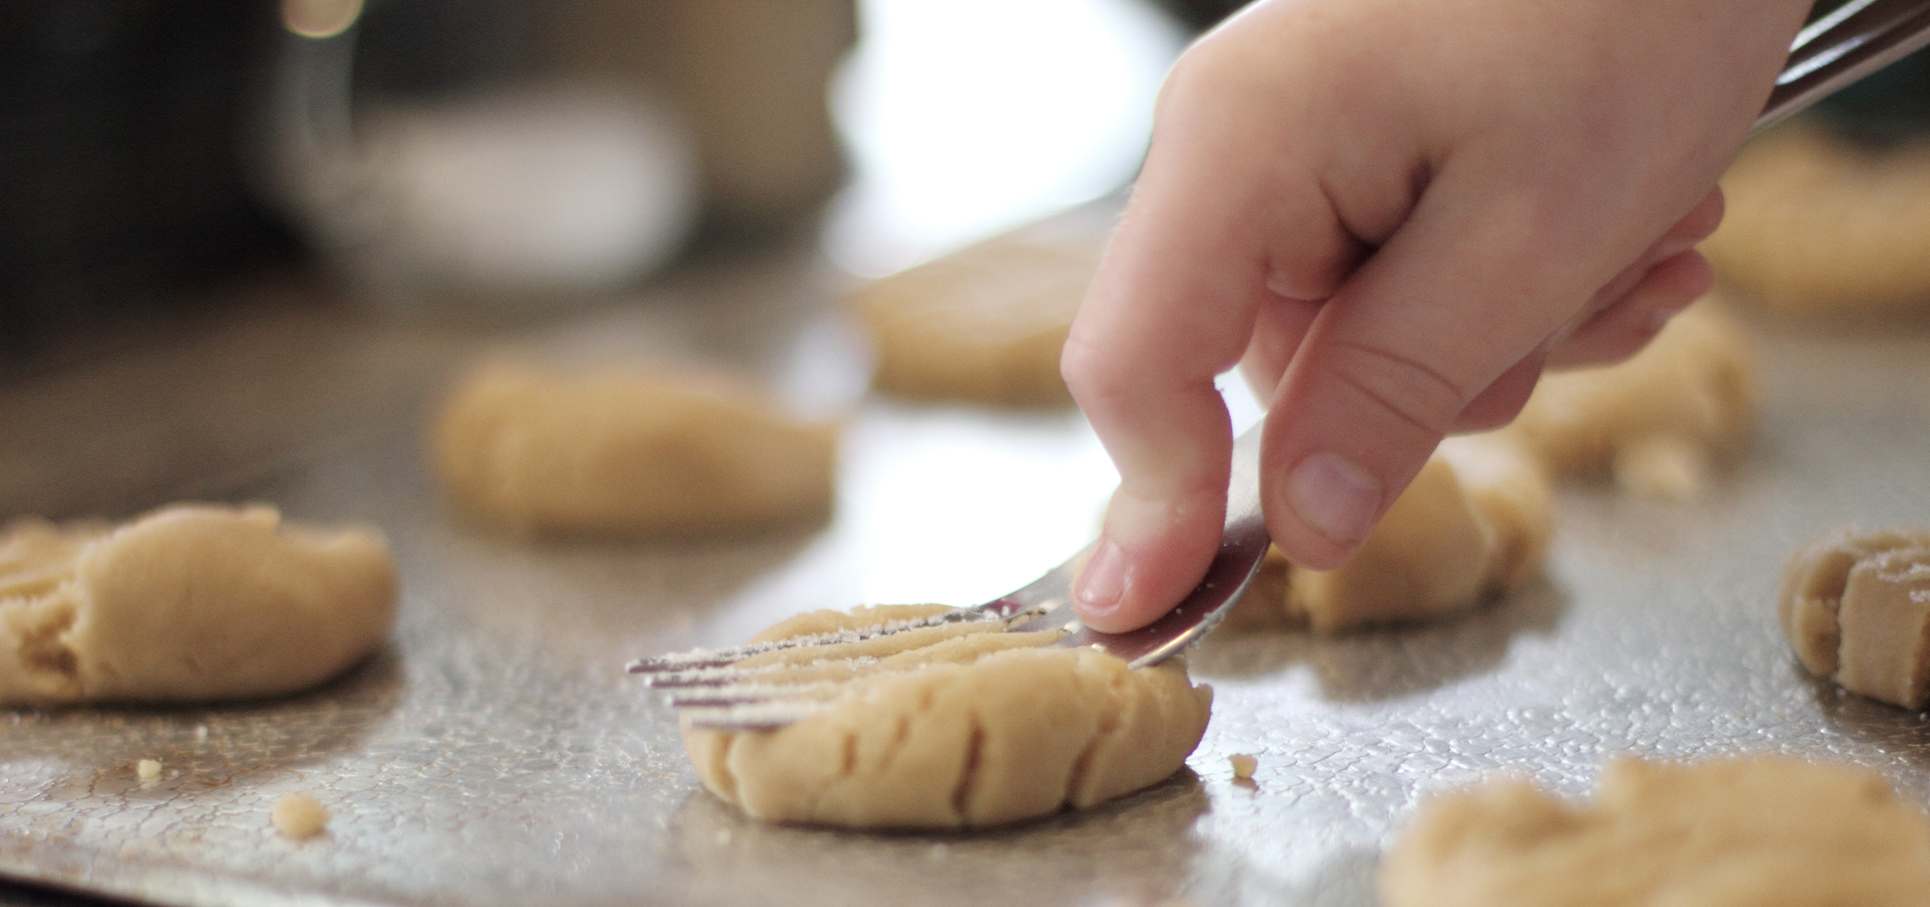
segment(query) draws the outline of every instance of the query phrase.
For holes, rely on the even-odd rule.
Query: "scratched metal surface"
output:
[[[838,512],[830,523],[756,538],[660,543],[523,545],[465,525],[436,504],[418,462],[416,413],[285,462],[249,480],[210,489],[228,498],[272,500],[301,518],[370,520],[388,531],[401,561],[406,601],[393,647],[331,687],[285,701],[215,708],[0,714],[0,874],[172,904],[518,903],[815,904],[1154,903],[1171,896],[1202,904],[1371,904],[1376,855],[1421,794],[1499,771],[1522,772],[1569,792],[1585,791],[1604,758],[1621,753],[1684,756],[1773,751],[1847,760],[1880,769],[1916,800],[1930,805],[1930,722],[1839,694],[1796,671],[1774,627],[1771,597],[1784,555],[1826,526],[1930,522],[1930,326],[1847,328],[1760,324],[1766,414],[1753,457],[1700,505],[1631,502],[1591,489],[1564,491],[1560,532],[1547,582],[1495,608],[1438,626],[1321,640],[1290,632],[1211,639],[1193,660],[1198,675],[1219,689],[1213,722],[1189,769],[1167,784],[1101,809],[989,834],[884,836],[761,826],[736,816],[696,788],[670,722],[618,668],[635,654],[736,639],[794,609],[872,600],[974,600],[1019,583],[1086,539],[1111,476],[1077,417],[863,404],[851,423]],[[700,308],[711,327],[677,336],[761,363],[782,379],[821,389],[862,372],[835,328],[724,304]],[[662,338],[657,308],[593,315],[541,338],[554,351]],[[294,845],[267,832],[268,804],[288,790],[314,791],[334,813],[326,838]],[[1257,784],[1233,785],[1225,756],[1259,753]],[[144,786],[130,768],[137,758],[160,758],[164,777]]]

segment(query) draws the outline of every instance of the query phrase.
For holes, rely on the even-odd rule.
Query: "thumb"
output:
[[[1578,262],[1583,250],[1599,261],[1616,255],[1557,215],[1557,199],[1514,188],[1494,191],[1497,181],[1462,179],[1445,170],[1419,201],[1409,219],[1323,306],[1286,371],[1269,409],[1263,442],[1262,495],[1272,538],[1292,562],[1320,570],[1338,566],[1364,538],[1480,392],[1537,352],[1545,340],[1587,302],[1587,287],[1607,279]]]

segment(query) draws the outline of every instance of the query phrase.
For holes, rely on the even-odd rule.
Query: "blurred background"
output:
[[[0,8],[0,264],[0,352],[16,366],[61,335],[219,302],[203,287],[270,269],[290,280],[323,280],[336,296],[403,312],[531,312],[636,286],[696,255],[809,240],[855,275],[888,273],[967,240],[1118,189],[1137,167],[1159,78],[1188,37],[1235,4],[1202,0],[991,0],[967,4],[895,0],[669,0],[528,4],[503,0],[222,0],[182,4],[144,0],[77,0]]]
[[[0,404],[13,433],[0,447],[0,510],[126,509],[129,490],[163,488],[217,465],[264,461],[296,440],[350,430],[375,405],[401,412],[479,345],[596,309],[649,313],[640,325],[590,321],[571,329],[578,340],[631,354],[678,350],[771,372],[785,388],[863,385],[863,350],[793,354],[784,344],[827,344],[804,311],[828,313],[848,287],[1063,209],[1084,207],[1096,239],[1142,158],[1158,83],[1185,43],[1239,6],[1230,0],[646,0],[530,4],[504,0],[71,0],[0,5]],[[1930,68],[1919,55],[1832,100],[1798,127],[1822,126],[1844,147],[1877,151],[1906,145],[1930,115]],[[1904,155],[1883,166],[1831,150],[1839,180],[1880,173],[1833,204],[1853,221],[1867,196],[1930,211],[1930,170]],[[1900,235],[1880,251],[1891,259],[1928,260]],[[1887,215],[1838,234],[1864,247]],[[1750,219],[1749,193],[1731,191],[1731,222]],[[1779,261],[1750,247],[1715,259]],[[655,318],[665,310],[703,308],[702,319]],[[1766,297],[1789,279],[1772,273],[1757,281]],[[170,362],[140,360],[132,351],[165,348]],[[1798,281],[1784,296],[1819,297]]]
[[[326,283],[331,295],[406,312],[529,313],[634,287],[696,255],[809,240],[845,271],[864,278],[889,273],[980,236],[1117,190],[1132,176],[1144,147],[1156,85],[1185,42],[1239,5],[1229,0],[986,0],[967,4],[906,0],[610,0],[536,5],[500,0],[215,0],[186,5],[148,0],[71,0],[0,8],[0,274],[0,360],[16,367],[60,334],[217,302],[200,287],[267,270]],[[1912,130],[1930,110],[1930,67],[1914,59],[1830,104],[1824,114],[1864,141],[1885,141]]]

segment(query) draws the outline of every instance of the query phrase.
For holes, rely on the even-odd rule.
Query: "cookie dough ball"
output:
[[[1722,181],[1728,206],[1722,227],[1701,246],[1726,283],[1769,308],[1795,313],[1930,311],[1930,139],[1882,149],[1859,147],[1814,126],[1781,130],[1747,148]]]
[[[1481,601],[1521,586],[1540,570],[1552,530],[1552,493],[1539,464],[1513,443],[1495,436],[1450,439],[1425,466],[1354,555],[1331,572],[1291,568],[1275,548],[1230,618],[1241,626],[1305,622],[1316,632],[1334,632],[1362,625],[1428,619],[1472,608]]]
[[[1786,635],[1799,660],[1811,672],[1858,694],[1911,709],[1921,709],[1930,703],[1930,530],[1843,533],[1798,552],[1788,567],[1779,597],[1780,619]]]
[[[1060,376],[1059,359],[1074,315],[1097,266],[1102,244],[1097,235],[1035,227],[1002,236],[869,284],[855,292],[848,301],[872,336],[876,360],[875,387],[906,398],[1016,405],[1068,404],[1071,398]]]
[[[396,574],[387,545],[371,531],[328,531],[285,524],[273,508],[178,505],[159,510],[117,528],[96,524],[57,525],[33,519],[0,530],[0,704],[17,706],[109,701],[149,702],[227,700],[287,694],[319,684],[361,660],[389,634],[396,610]]]
[[[1178,770],[1201,738],[1210,712],[1211,688],[1192,685],[1180,661],[1132,671],[1121,659],[1089,649],[1046,647],[1057,632],[1005,633],[983,623],[960,623],[912,631],[826,649],[782,650],[755,657],[742,666],[772,668],[757,677],[760,684],[806,684],[818,708],[807,717],[775,730],[726,731],[696,727],[684,718],[684,743],[703,785],[718,797],[765,821],[862,828],[947,829],[993,826],[1097,804],[1155,784]],[[762,641],[863,626],[950,610],[935,606],[899,606],[809,613],[757,636]],[[865,662],[818,661],[856,656],[877,659]]]
[[[449,497],[471,513],[503,527],[531,533],[644,534],[748,528],[824,515],[832,504],[836,458],[836,426],[793,419],[756,391],[720,376],[638,365],[566,371],[504,361],[482,365],[461,382],[433,427],[432,464]]]
[[[1644,350],[1625,362],[1610,367],[1545,376],[1508,432],[1528,446],[1558,475],[1612,475],[1620,487],[1635,494],[1672,500],[1693,499],[1705,490],[1714,466],[1741,454],[1754,425],[1753,365],[1746,333],[1730,318],[1704,301],[1674,318]]]
[[[1523,781],[1497,781],[1429,800],[1383,860],[1379,888],[1387,907],[1489,907],[1493,905],[1536,905],[1540,907],[1615,907],[1634,904],[1733,907],[1921,904],[1930,888],[1930,824],[1918,809],[1898,799],[1883,779],[1859,769],[1776,758],[1752,758],[1678,764],[1621,760],[1607,767],[1593,803],[1576,805],[1553,797]]]

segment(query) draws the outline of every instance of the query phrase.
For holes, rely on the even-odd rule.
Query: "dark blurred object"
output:
[[[184,285],[300,254],[293,232],[258,200],[261,114],[292,39],[280,20],[299,0],[64,0],[0,4],[0,165],[8,180],[0,204],[0,364],[57,328],[136,307],[163,312],[206,294],[180,292]],[[740,225],[785,226],[813,213],[842,180],[843,164],[826,113],[825,78],[854,39],[853,0],[599,0],[568,4],[529,4],[504,0],[371,0],[306,5],[359,10],[352,94],[356,112],[395,104],[434,105],[543,80],[586,79],[665,96],[699,136],[706,205],[718,220]]]
[[[1814,115],[1836,132],[1860,144],[1887,145],[1920,134],[1930,127],[1930,52],[1917,52],[1851,85],[1819,103]],[[1846,5],[1849,0],[1819,0],[1812,9],[1810,19],[1815,21]]]
[[[1849,87],[1818,105],[1817,113],[1834,130],[1859,143],[1878,145],[1892,144],[1930,131],[1930,51],[1920,51]]]
[[[1930,52],[1919,52],[1845,89],[1817,105],[1818,115],[1840,133],[1860,143],[1884,145],[1930,131]],[[1194,31],[1206,31],[1247,4],[1249,0],[1155,0],[1156,4]],[[1812,21],[1843,5],[1846,0],[1821,0],[1811,12]]]
[[[551,8],[547,5],[534,5],[521,0],[370,0],[359,18],[354,64],[355,93],[360,97],[379,99],[432,100],[513,82],[528,74],[533,53],[533,22]]]
[[[53,324],[111,309],[153,305],[179,282],[287,253],[289,237],[251,203],[242,182],[237,143],[250,90],[266,63],[267,41],[275,37],[273,5],[256,0],[213,0],[191,4],[152,0],[64,0],[0,5],[0,168],[7,186],[0,194],[0,355],[17,354]]]
[[[1165,10],[1182,24],[1196,32],[1202,32],[1217,24],[1231,14],[1248,4],[1249,0],[1155,0],[1155,5]]]

